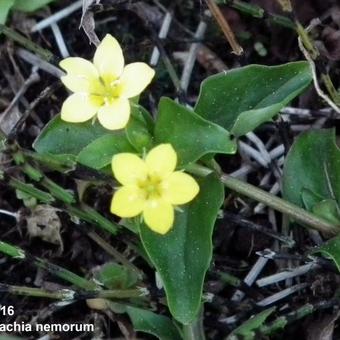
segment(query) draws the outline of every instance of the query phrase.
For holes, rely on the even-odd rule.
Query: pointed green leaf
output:
[[[339,212],[340,196],[340,182],[339,178],[340,170],[340,151],[335,142],[335,130],[319,130],[304,133],[297,139],[291,148],[285,161],[283,175],[283,194],[286,199],[302,207],[304,207],[327,220],[337,224],[340,218]]]
[[[200,94],[194,111],[204,118],[220,125],[238,137],[254,129],[261,124],[271,119],[285,106],[311,83],[312,75],[309,66],[307,62],[294,62],[277,66],[272,66],[252,65],[235,69],[209,77],[202,84]]]
[[[318,253],[318,252],[325,256],[325,257],[330,259],[333,260],[339,271],[340,273],[340,236],[336,236],[326,242],[315,251],[312,253]]]
[[[249,319],[244,322],[229,335],[226,340],[235,340],[239,338],[237,337],[242,337],[242,339],[247,340],[252,340],[256,338],[256,330],[261,327],[269,316],[274,312],[276,308],[272,306],[272,308],[267,309],[253,316]]]
[[[199,181],[200,188],[200,192],[197,198],[189,204],[181,208],[182,212],[176,212],[175,221],[172,230],[165,235],[161,235],[154,232],[143,224],[140,227],[140,233],[143,244],[151,260],[159,273],[161,277],[166,291],[169,309],[174,317],[183,324],[187,324],[194,320],[200,309],[204,278],[207,270],[210,264],[212,253],[212,232],[217,215],[224,198],[223,186],[217,177],[211,175]]]
[[[36,151],[40,153],[61,154],[69,154],[78,155],[82,149],[93,141],[102,136],[109,133],[109,131],[102,127],[98,122],[92,123],[92,121],[88,121],[83,123],[69,123],[61,120],[60,115],[55,116],[45,127],[34,143],[33,146]]]
[[[217,153],[232,154],[236,152],[236,146],[235,142],[231,140],[229,132],[217,125],[202,118],[192,111],[168,98],[162,98],[159,105],[159,110],[155,128],[155,139],[156,143],[171,143],[177,152],[180,166],[196,161],[206,154],[213,153]]]
[[[118,132],[114,134],[108,134],[100,137],[92,142],[84,148],[82,149],[77,158],[77,161],[82,164],[97,170],[99,170],[105,167],[110,164],[113,156],[118,153],[127,152],[136,152],[127,139],[124,132]]]
[[[311,190],[303,188],[301,192],[301,198],[303,203],[302,207],[303,205],[308,211],[312,211],[314,206],[319,202],[323,200],[322,196],[320,196],[311,191]]]
[[[5,24],[10,10],[14,4],[15,0],[1,0],[0,3],[0,24]]]
[[[177,329],[170,319],[165,316],[159,315],[154,313],[150,311],[139,308],[127,306],[126,310],[132,322],[135,331],[139,331],[156,336],[159,340],[178,340],[182,339]]]
[[[318,216],[335,225],[340,225],[340,217],[338,209],[338,206],[336,201],[331,199],[327,199],[321,201],[314,205],[313,210],[312,210],[314,214]]]

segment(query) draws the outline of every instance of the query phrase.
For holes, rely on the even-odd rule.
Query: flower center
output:
[[[102,86],[103,84],[102,96],[104,100],[105,104],[110,105],[111,103],[119,98],[121,94],[120,82],[119,79],[114,81],[113,81],[108,84],[108,83],[102,80],[101,79]]]
[[[162,193],[161,180],[158,176],[148,175],[147,179],[139,182],[138,185],[141,190],[142,190],[146,197],[146,199],[153,199],[158,198],[160,197]]]

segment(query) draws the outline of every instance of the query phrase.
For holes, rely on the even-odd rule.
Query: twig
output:
[[[60,53],[64,59],[65,58],[69,56],[69,53],[62,35],[61,31],[59,27],[56,23],[51,24],[51,26],[54,36],[60,52]]]
[[[179,97],[183,97],[183,92],[181,88],[180,80],[174,67],[167,53],[162,44],[162,42],[158,37],[157,35],[153,35],[153,38],[156,45],[160,53],[163,62],[166,68],[171,80],[172,81],[177,93]]]
[[[4,121],[7,117],[7,116],[20,99],[28,89],[31,85],[39,81],[40,79],[39,75],[37,71],[37,66],[33,67],[32,71],[30,75],[25,81],[14,97],[11,102],[6,109],[1,115],[0,118],[0,127]]]
[[[188,88],[192,72],[196,59],[198,51],[199,51],[200,43],[194,42],[196,43],[191,44],[190,51],[189,49],[189,54],[184,66],[181,79],[181,88],[186,92]],[[207,26],[206,22],[201,20],[196,30],[194,38],[197,39],[202,39],[204,36]]]
[[[263,227],[263,226],[250,221],[237,214],[233,214],[229,212],[224,212],[224,213],[223,217],[228,221],[236,224],[237,225],[248,228],[252,230],[260,232],[264,234],[280,241],[281,242],[285,243],[289,247],[293,247],[295,243],[296,242],[292,239],[286,236],[284,236],[268,228]]]
[[[259,164],[268,169],[269,163],[267,159],[263,157],[262,153],[255,149],[251,146],[247,144],[242,141],[238,141],[239,149],[242,154],[242,152],[244,153],[248,156],[252,158]]]
[[[262,155],[263,159],[265,160],[267,164],[270,164],[272,161],[271,157],[261,139],[253,132],[250,132],[246,134],[246,138],[247,138],[256,146],[258,150]]]
[[[338,271],[334,263],[330,260],[320,257],[309,256],[297,255],[299,254],[280,253],[273,251],[269,249],[265,249],[267,250],[257,252],[255,253],[259,256],[265,257],[269,259],[274,261],[278,260],[282,260],[303,262],[307,264],[311,263],[312,262],[320,266],[321,267],[336,273],[338,273]]]
[[[246,285],[251,286],[255,281],[258,276],[262,271],[264,267],[268,261],[268,259],[261,257],[259,257],[243,281]],[[231,298],[231,301],[236,302],[240,302],[246,294],[243,291],[237,290],[233,295]]]
[[[218,6],[215,2],[215,0],[205,0],[211,12],[215,18],[222,30],[229,43],[233,50],[233,52],[237,55],[242,55],[243,51],[243,49],[239,44],[237,41],[235,36],[228,22],[221,12]]]
[[[19,130],[30,114],[41,101],[47,98],[62,85],[60,81],[56,81],[53,85],[50,86],[45,88],[39,95],[29,106],[25,111],[13,128],[9,134],[8,137],[9,140],[13,140],[19,131]]]
[[[317,77],[316,68],[315,64],[312,58],[307,50],[304,46],[302,42],[300,36],[298,39],[298,44],[300,49],[304,55],[310,66],[311,71],[312,73],[314,86],[319,96],[334,110],[338,113],[340,113],[340,109],[323,91],[320,87]]]
[[[269,193],[273,195],[275,195],[279,193],[280,191],[280,186],[278,182],[275,182],[273,186],[270,188]],[[265,205],[262,203],[260,203],[256,205],[254,209],[254,212],[258,214],[259,213],[265,208]]]
[[[238,170],[236,170],[229,175],[236,178],[245,178],[250,172],[254,170],[254,166],[249,164],[244,164],[246,165],[242,165]]]
[[[258,287],[262,287],[280,282],[289,279],[304,275],[311,271],[315,270],[321,267],[318,267],[320,266],[312,262],[307,264],[306,264],[293,269],[277,273],[260,279],[255,282]]]
[[[308,287],[308,283],[301,283],[283,290],[268,297],[256,303],[257,306],[262,307],[266,307],[275,303],[278,301],[283,299],[290,295],[295,293]]]
[[[19,214],[17,213],[11,212],[6,210],[0,209],[0,214],[2,214],[7,215],[12,217],[16,220],[18,221],[19,219]]]
[[[16,54],[21,58],[32,65],[39,67],[39,69],[43,70],[48,73],[58,78],[59,78],[65,74],[64,72],[57,67],[41,58],[38,56],[24,49],[20,48],[16,50]]]
[[[158,37],[161,39],[165,39],[167,36],[171,25],[172,19],[172,14],[168,11],[166,11],[166,13],[164,16],[163,22],[159,32]],[[157,65],[160,57],[160,53],[159,49],[155,46],[152,53],[150,60],[150,65],[154,67],[155,66]]]
[[[55,23],[81,8],[82,8],[82,0],[78,0],[70,5],[70,6],[66,7],[50,16],[47,18],[41,21],[34,26],[32,27],[31,32],[34,32],[39,31],[51,25],[51,24]]]

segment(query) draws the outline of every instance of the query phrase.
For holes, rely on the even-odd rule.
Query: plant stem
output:
[[[25,259],[26,257],[25,252],[21,249],[18,247],[14,246],[2,241],[0,241],[0,252],[5,254],[13,258],[18,259]]]
[[[99,286],[95,282],[82,277],[66,269],[56,265],[52,263],[50,263],[43,259],[35,257],[32,258],[34,264],[38,267],[43,269],[56,276],[65,280],[81,289],[92,291],[93,290],[98,290]]]
[[[28,184],[14,178],[11,178],[8,182],[10,186],[27,194],[45,203],[51,203],[55,201],[53,197],[48,193],[40,190],[36,188],[32,185]]]
[[[311,213],[289,202],[248,183],[244,182],[226,174],[221,174],[220,179],[224,186],[238,193],[262,203],[267,206],[275,210],[287,215],[297,222],[316,230],[330,234],[339,234],[340,228],[327,222]],[[203,166],[193,164],[186,167],[187,171],[200,176],[206,176],[213,172],[212,170]]]
[[[243,13],[251,16],[257,18],[263,18],[264,16],[265,11],[260,6],[252,4],[250,4],[246,2],[238,0],[216,0],[215,2],[218,4],[225,4],[233,8],[238,10]]]
[[[108,232],[112,235],[116,235],[118,230],[121,227],[115,223],[110,221],[100,214],[94,209],[82,203],[80,208],[76,207],[78,206],[70,205],[66,205],[66,209],[69,214],[74,215],[79,218],[88,223],[93,224]]]
[[[32,287],[10,285],[4,284],[0,284],[0,292],[10,293],[10,294],[26,296],[37,297],[59,300],[72,300],[75,298],[81,298],[88,295],[92,298],[120,299],[141,298],[146,296],[148,292],[137,288],[135,289],[121,289],[109,290],[91,291],[88,293],[86,293],[68,289],[63,289],[56,291],[49,291],[44,289]]]
[[[318,51],[315,47],[313,40],[309,37],[309,34],[301,24],[297,21],[295,22],[296,26],[296,30],[303,44],[310,54],[313,60],[314,60],[319,56],[319,52]]]
[[[96,292],[96,297],[99,298],[113,299],[116,298],[120,299],[129,298],[137,298],[146,297],[144,296],[148,295],[148,291],[145,288],[144,292],[142,289],[135,288],[137,289],[128,289],[122,290],[124,289],[110,290],[103,290]]]
[[[20,248],[12,245],[5,242],[0,241],[0,252],[5,254],[15,259],[24,261],[28,263],[33,264],[37,267],[41,268],[56,276],[65,280],[81,289],[86,290],[94,291],[99,289],[98,285],[93,281],[88,280],[68,270],[56,265],[49,262],[43,259],[31,255]]]
[[[22,286],[17,286],[4,284],[0,284],[0,292],[4,292],[9,293],[15,295],[21,295],[26,296],[46,298],[50,299],[63,300],[68,300],[74,294],[70,294],[73,290],[64,290],[64,289],[57,291],[50,291],[39,288],[28,287]]]
[[[144,276],[143,272],[140,270],[131,262],[126,258],[112,246],[102,238],[94,232],[92,231],[91,231],[87,233],[88,237],[89,237],[100,246],[109,254],[114,257],[114,259],[118,262],[134,271],[138,276],[141,280]]]
[[[255,18],[262,19],[267,19],[271,22],[277,25],[288,28],[293,30],[297,29],[295,23],[286,16],[279,15],[271,13],[267,11],[260,6],[243,1],[239,0],[214,0],[218,4],[225,4],[247,15],[249,15]]]
[[[265,335],[272,335],[276,333],[278,331],[284,329],[284,327],[288,324],[301,319],[313,313],[316,309],[312,304],[306,304],[297,310],[290,313],[285,316],[283,316],[279,317],[269,324],[262,325],[259,329],[259,333]]]
[[[70,190],[66,190],[50,179],[39,170],[39,168],[33,166],[28,162],[26,161],[24,153],[20,150],[16,150],[13,154],[13,157],[17,165],[19,165],[21,169],[28,177],[48,190],[48,193],[35,188],[31,185],[23,183],[16,179],[11,179],[9,183],[12,186],[46,203],[54,202],[56,199],[64,203],[67,212],[74,215],[87,222],[95,225],[107,231],[113,235],[116,235],[119,226],[116,224],[108,220],[94,209],[84,204],[80,204],[80,207],[75,206],[76,200],[74,193]]]
[[[319,231],[334,234],[338,233],[340,229],[333,225],[316,216],[301,208],[291,203],[254,186],[227,175],[225,174],[220,177],[222,182],[226,187],[246,196],[264,204],[282,213],[286,214],[298,222],[299,222]]]
[[[8,38],[18,43],[34,53],[38,54],[40,56],[45,60],[49,62],[54,61],[56,59],[54,55],[49,51],[41,47],[17,32],[10,28],[2,24],[0,26],[0,33],[4,33]]]
[[[205,336],[202,321],[203,307],[202,310],[199,315],[192,323],[187,325],[183,325],[183,336],[184,340],[206,340]]]

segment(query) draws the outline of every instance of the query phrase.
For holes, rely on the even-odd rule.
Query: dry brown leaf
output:
[[[89,9],[91,5],[95,2],[96,4],[100,4],[100,0],[83,0],[82,13],[82,15],[80,23],[80,28],[81,26],[88,37],[91,45],[92,43],[96,46],[100,45],[100,41],[98,37],[95,32],[95,22],[93,12]]]
[[[63,244],[61,236],[61,222],[59,217],[56,212],[61,211],[49,205],[37,205],[31,212],[31,216],[26,217],[27,226],[27,230],[30,237],[38,237],[47,242],[60,246],[60,252],[64,251],[63,250]]]

